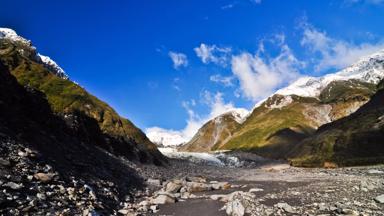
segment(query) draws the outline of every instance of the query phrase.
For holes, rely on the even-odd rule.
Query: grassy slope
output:
[[[322,123],[314,118],[313,110],[325,105],[333,107],[330,114],[334,121],[335,120],[350,114],[350,112],[355,111],[354,107],[358,107],[365,103],[375,90],[374,86],[353,81],[348,83],[340,82],[332,83],[321,95],[321,101],[313,98],[305,98],[293,96],[294,102],[280,109],[269,109],[264,107],[279,101],[279,96],[275,95],[259,107],[255,109],[251,115],[236,131],[232,139],[231,139],[219,149],[237,149],[249,151],[254,151],[265,156],[277,158],[285,158],[288,151],[304,138],[312,134],[316,128],[322,124]]]
[[[20,47],[20,44],[13,44],[6,40],[1,40],[0,43],[1,46],[0,59],[17,79],[20,84],[24,86],[29,86],[43,92],[46,96],[53,111],[61,115],[79,112],[97,121],[101,130],[105,136],[105,140],[112,146],[106,147],[118,154],[123,146],[134,145],[140,150],[152,152],[157,157],[161,157],[154,144],[150,142],[144,133],[128,120],[121,117],[108,105],[87,92],[86,90],[69,80],[62,79],[53,74],[41,64],[31,58],[36,54],[28,47]],[[20,53],[21,48],[24,52]],[[115,149],[114,146],[120,146]]]
[[[203,125],[192,139],[187,143],[179,149],[183,151],[200,152],[205,152],[213,150],[214,146],[219,146],[226,142],[232,135],[233,133],[240,124],[236,122],[231,114],[226,114],[216,118],[210,121]],[[218,121],[217,118],[221,118]]]

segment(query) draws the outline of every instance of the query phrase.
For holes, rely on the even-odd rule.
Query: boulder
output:
[[[210,184],[206,184],[197,182],[188,182],[186,183],[187,189],[190,192],[196,192],[207,191],[212,190],[212,186]]]
[[[171,193],[175,193],[179,192],[182,187],[182,183],[178,181],[172,181],[174,182],[170,182],[166,185],[165,190],[166,192]]]
[[[173,197],[166,194],[160,194],[154,199],[153,199],[151,203],[154,204],[166,204],[175,203],[176,201],[177,200]]]
[[[226,211],[227,215],[234,216],[241,216],[245,215],[245,208],[242,204],[241,201],[236,199],[236,200],[231,201],[227,203],[226,207]]]

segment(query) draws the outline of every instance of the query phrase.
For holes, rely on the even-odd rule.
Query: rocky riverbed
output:
[[[272,161],[243,167],[210,166],[172,159],[170,166],[166,168],[147,169],[149,167],[141,167],[147,178],[147,184],[151,191],[149,196],[139,198],[137,203],[131,206],[131,210],[120,213],[151,215],[247,215],[384,215],[384,166],[349,167],[332,169],[314,168],[296,168],[280,162]]]
[[[292,167],[281,161],[270,161],[251,154],[239,153],[218,156],[220,163],[207,163],[202,160],[191,160],[191,158],[171,159],[168,165],[161,167],[136,164],[116,158],[122,165],[121,170],[135,170],[135,174],[127,172],[127,180],[134,178],[142,183],[125,192],[115,182],[119,179],[112,178],[107,179],[87,177],[85,169],[83,177],[77,174],[71,175],[52,165],[51,161],[42,160],[39,152],[11,140],[1,142],[0,163],[0,215],[147,215],[183,215],[181,216],[240,215],[384,215],[384,165],[374,166],[327,169],[309,169]]]

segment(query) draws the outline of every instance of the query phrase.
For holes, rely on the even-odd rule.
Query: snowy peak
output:
[[[7,28],[0,28],[0,39],[3,38],[8,39],[12,41],[19,42],[29,45],[31,45],[31,42],[28,40],[24,38],[19,36],[14,30]]]
[[[61,78],[66,79],[68,79],[68,76],[60,66],[54,61],[49,57],[37,53],[33,60],[35,60],[41,63],[49,70],[53,73]],[[18,43],[28,47],[35,51],[36,49],[37,48],[33,47],[31,41],[28,40],[18,35],[14,30],[7,28],[0,28],[0,39],[6,39],[16,43]],[[21,53],[24,50],[20,50]]]
[[[243,108],[236,108],[223,114],[215,118],[215,119],[225,115],[232,115],[234,119],[237,123],[242,124],[246,119],[249,115],[251,113],[247,110]]]
[[[368,56],[362,58],[356,63],[336,73],[332,74],[328,74],[322,77],[303,77],[298,80],[287,87],[277,91],[276,94],[285,95],[295,95],[305,97],[318,97],[321,93],[327,86],[329,84],[334,81],[358,80],[360,81],[374,84],[378,84],[384,77],[384,49],[378,52]]]
[[[150,141],[160,146],[178,146],[183,144],[187,142],[188,140],[183,133],[179,131],[169,130],[157,127],[147,128],[146,133],[147,137],[151,140]]]

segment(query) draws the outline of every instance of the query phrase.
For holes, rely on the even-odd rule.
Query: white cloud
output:
[[[232,50],[228,47],[219,47],[215,45],[207,45],[203,43],[198,47],[194,48],[194,50],[196,54],[202,61],[204,64],[212,63],[226,67],[225,66],[227,65],[230,54]]]
[[[229,87],[234,86],[233,81],[235,77],[231,76],[223,76],[219,74],[215,74],[215,75],[210,76],[210,81],[217,83],[219,83],[225,86],[225,87]]]
[[[222,92],[218,92],[214,94],[208,91],[201,92],[201,100],[204,104],[208,106],[210,111],[207,115],[203,116],[198,115],[194,110],[194,106],[196,106],[196,100],[186,101],[182,102],[182,106],[184,107],[188,114],[188,118],[184,129],[178,131],[174,130],[170,130],[157,127],[148,128],[145,130],[147,135],[151,141],[158,143],[161,141],[164,145],[175,145],[183,143],[188,142],[206,122],[222,114],[232,110],[236,109],[232,103],[225,103]]]
[[[303,29],[303,37],[301,41],[301,45],[309,49],[312,53],[317,54],[321,57],[316,59],[315,60],[315,69],[318,71],[326,70],[332,68],[339,69],[348,66],[356,61],[363,56],[371,54],[380,50],[384,48],[384,43],[377,43],[373,44],[367,43],[356,44],[347,42],[342,40],[339,40],[329,37],[326,32],[317,29],[308,23],[305,22],[300,25]]]
[[[168,54],[171,59],[173,63],[173,67],[176,69],[180,68],[182,66],[186,67],[187,65],[188,67],[188,60],[186,55],[182,53],[179,53],[171,51]]]
[[[285,43],[282,34],[275,38],[279,39],[280,53],[276,57],[270,58],[262,57],[263,51],[257,51],[255,55],[245,52],[232,57],[232,73],[239,79],[241,92],[245,97],[254,101],[257,101],[265,98],[272,94],[277,88],[289,83],[296,79],[300,76],[299,70],[303,65],[293,54],[290,49]]]

